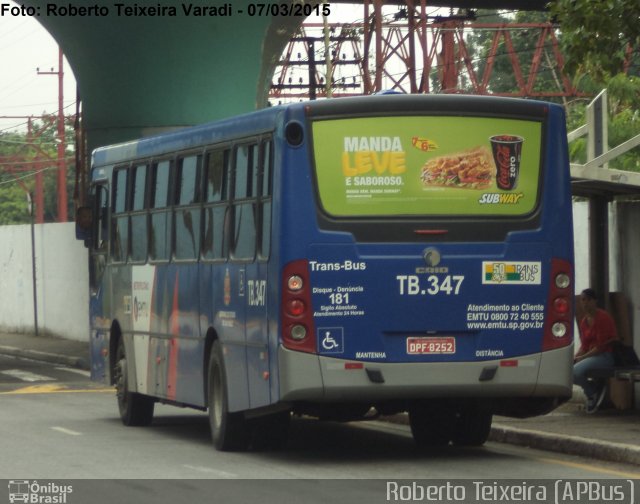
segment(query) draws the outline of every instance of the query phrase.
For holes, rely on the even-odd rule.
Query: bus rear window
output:
[[[534,211],[537,206],[541,173],[541,153],[542,123],[538,121],[489,117],[439,116],[387,116],[315,121],[312,126],[316,180],[321,204],[325,212],[335,217],[414,216],[524,216]]]

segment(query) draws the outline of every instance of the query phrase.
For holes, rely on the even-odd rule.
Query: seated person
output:
[[[615,323],[610,315],[604,310],[597,307],[597,297],[594,289],[585,289],[581,294],[580,301],[585,313],[579,324],[581,345],[574,359],[574,383],[582,387],[587,398],[586,413],[594,413],[601,404],[606,393],[607,386],[605,380],[591,379],[586,376],[590,370],[598,368],[606,368],[615,366],[612,342],[618,340]]]

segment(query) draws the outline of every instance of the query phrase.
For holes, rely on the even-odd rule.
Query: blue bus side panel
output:
[[[228,264],[212,264],[202,263],[198,283],[200,294],[201,316],[200,325],[205,337],[204,332],[211,328],[222,345],[225,363],[226,376],[229,393],[229,407],[231,411],[235,411],[248,408],[250,403],[248,389],[248,380],[246,366],[247,353],[245,344],[244,305],[244,293],[240,283],[244,275],[244,267]]]
[[[255,408],[269,405],[271,401],[270,389],[269,348],[268,344],[269,334],[269,324],[267,318],[267,304],[268,262],[257,262],[251,264],[247,264],[245,270],[245,300],[246,306],[245,325],[247,352],[247,369],[250,403],[250,408]]]

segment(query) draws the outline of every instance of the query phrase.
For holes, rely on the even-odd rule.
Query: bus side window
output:
[[[250,185],[251,179],[249,171],[250,167],[249,152],[249,146],[245,145],[237,146],[235,150],[234,168],[233,172],[234,176],[233,195],[234,200],[242,199],[248,197],[250,194]]]
[[[131,169],[132,181],[132,213],[130,222],[131,230],[131,260],[135,262],[145,262],[147,258],[147,248],[148,244],[146,202],[146,186],[148,169],[147,165],[138,165]]]
[[[205,186],[203,218],[204,226],[202,249],[203,259],[218,260],[226,258],[227,250],[224,229],[225,217],[228,206],[228,174],[230,153],[229,149],[211,151],[206,155],[205,170]]]
[[[159,261],[166,261],[170,259],[171,241],[171,226],[170,211],[167,205],[168,201],[169,182],[172,162],[168,160],[164,160],[154,164],[151,173],[152,180],[150,187],[150,213],[149,256],[150,260]]]
[[[253,260],[256,252],[256,231],[255,198],[257,189],[254,185],[254,177],[252,172],[255,172],[254,160],[257,154],[257,144],[238,146],[236,150],[234,178],[233,226],[232,257],[239,260]]]
[[[93,235],[95,238],[92,246],[97,250],[103,252],[107,252],[106,248],[108,243],[108,222],[109,216],[108,191],[106,187],[102,185],[98,185],[95,189],[94,213],[96,221],[94,223],[94,230]]]
[[[106,264],[106,256],[108,252],[108,226],[109,214],[108,191],[105,185],[95,185],[93,191],[93,212],[94,218],[92,224],[92,231],[91,235],[92,241],[90,253],[89,272],[89,276],[90,288],[92,293],[97,293],[102,282]]]
[[[227,190],[227,176],[229,153],[229,149],[209,152],[206,157],[205,190],[205,203],[215,203],[228,199]]]
[[[262,174],[259,163],[260,161],[260,155],[259,151],[261,146],[258,144],[250,145],[249,152],[249,168],[250,182],[248,190],[248,196],[255,198],[259,196],[259,179]]]
[[[199,203],[199,176],[202,159],[202,155],[194,155],[178,159],[176,186],[177,205],[174,210],[175,220],[175,257],[180,260],[197,259],[199,254],[200,246],[200,207],[193,207]]]
[[[112,243],[111,258],[113,262],[126,262],[128,253],[128,246],[129,226],[128,217],[125,213],[127,209],[127,171],[126,167],[116,168],[113,175],[114,179],[113,185],[114,189],[113,200],[113,213],[112,228],[113,232]]]
[[[271,216],[273,160],[272,147],[272,143],[271,140],[261,143],[261,157],[260,162],[261,174],[259,178],[260,187],[259,198],[259,222],[260,230],[259,255],[261,259],[268,259],[270,253],[271,231]]]

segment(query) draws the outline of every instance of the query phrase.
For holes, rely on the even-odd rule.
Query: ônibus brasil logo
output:
[[[73,492],[72,485],[61,485],[50,482],[41,484],[36,481],[22,480],[9,480],[8,486],[9,496],[9,500],[11,504],[20,502],[24,503],[41,504],[67,504],[67,495]]]

